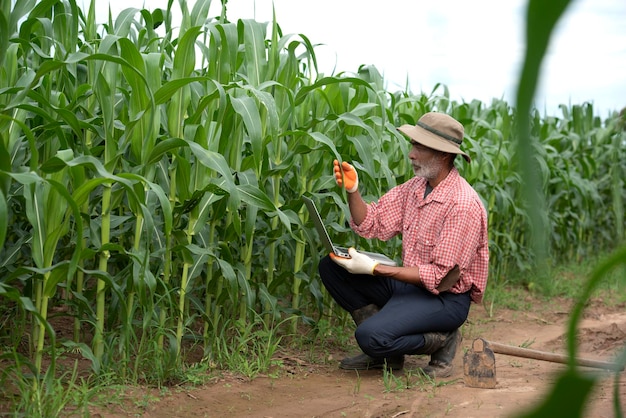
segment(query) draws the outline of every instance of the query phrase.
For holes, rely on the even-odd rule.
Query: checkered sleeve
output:
[[[366,218],[358,225],[350,219],[350,226],[356,233],[365,238],[369,239],[374,238],[382,240],[388,240],[402,232],[403,228],[403,223],[407,198],[407,191],[412,190],[414,181],[410,181],[401,185],[395,187],[385,194],[376,202],[369,203]]]

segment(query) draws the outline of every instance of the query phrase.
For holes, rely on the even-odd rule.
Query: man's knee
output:
[[[366,323],[356,328],[355,334],[355,338],[362,351],[366,354],[373,357],[383,357],[389,355],[393,355],[394,348],[393,345],[393,338],[389,335],[379,330],[368,327]]]

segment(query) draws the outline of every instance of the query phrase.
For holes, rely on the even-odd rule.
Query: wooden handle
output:
[[[524,348],[502,344],[495,342],[488,341],[487,343],[494,353],[509,355],[526,358],[566,364],[569,363],[569,357],[566,355],[546,352]],[[581,366],[605,369],[610,370],[620,371],[624,370],[624,366],[619,364],[597,360],[577,358],[575,363]]]

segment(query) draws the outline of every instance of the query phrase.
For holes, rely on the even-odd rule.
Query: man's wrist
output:
[[[383,275],[380,271],[381,264],[377,262],[375,262],[372,269],[372,275],[375,276],[381,276]]]

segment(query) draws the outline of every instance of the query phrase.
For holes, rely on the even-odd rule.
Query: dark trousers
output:
[[[420,287],[384,277],[351,274],[326,256],[320,261],[319,272],[323,283],[334,300],[344,309],[351,312],[370,304],[375,304],[380,308],[380,312],[366,320],[357,327],[355,337],[363,352],[373,357],[385,357],[401,355],[420,354],[420,349],[424,344],[424,333],[453,331],[462,325],[467,318],[471,301],[469,293],[457,294],[446,292],[435,295]]]

